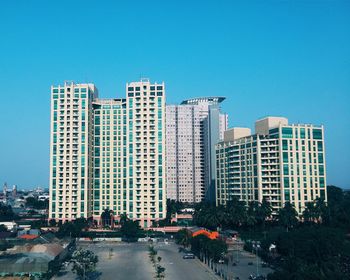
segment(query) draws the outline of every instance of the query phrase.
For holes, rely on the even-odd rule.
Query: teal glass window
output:
[[[320,129],[313,129],[312,134],[313,132],[313,139],[322,139],[322,130]]]
[[[287,188],[290,186],[289,178],[288,177],[284,177],[284,187]]]
[[[288,140],[283,140],[282,142],[282,146],[283,150],[288,150]]]
[[[323,153],[318,153],[318,161],[319,163],[323,163],[324,162],[323,157]]]
[[[318,151],[323,151],[323,145],[322,141],[318,141],[317,144]]]
[[[283,161],[284,163],[288,163],[288,152],[283,152]]]
[[[319,176],[324,176],[324,166],[323,165],[319,165]]]
[[[325,181],[324,177],[320,177],[319,180],[319,182],[320,188],[324,188],[325,186]]]
[[[282,130],[282,137],[285,138],[292,138],[293,136],[293,129],[289,127],[283,127]]]
[[[288,190],[284,190],[284,199],[288,201],[290,200],[290,191]]]

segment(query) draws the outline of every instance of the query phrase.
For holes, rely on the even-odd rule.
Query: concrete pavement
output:
[[[149,258],[148,252],[149,244],[145,243],[115,243],[100,242],[96,243],[86,242],[80,242],[77,247],[93,251],[98,257],[99,261],[96,268],[97,273],[93,275],[92,279],[97,280],[112,280],[117,279],[124,280],[150,280],[155,279],[155,270]],[[160,265],[165,267],[165,280],[212,280],[217,279],[213,272],[200,263],[199,259],[193,259],[185,260],[182,258],[183,254],[178,252],[178,246],[171,242],[167,245],[163,242],[153,245],[162,259]],[[71,272],[71,265],[66,270],[58,276],[56,276],[52,279],[76,280],[76,275]]]

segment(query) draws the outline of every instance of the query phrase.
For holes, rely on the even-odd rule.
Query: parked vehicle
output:
[[[183,255],[183,259],[194,259],[195,257],[193,253],[185,253],[187,254]]]

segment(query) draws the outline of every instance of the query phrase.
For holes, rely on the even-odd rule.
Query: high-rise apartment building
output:
[[[167,196],[168,198],[183,202],[199,202],[203,200],[205,196],[204,165],[203,150],[204,149],[201,130],[202,125],[200,111],[199,107],[191,105],[166,105],[166,144]]]
[[[186,100],[179,105],[167,105],[166,122],[167,167],[167,190],[168,198],[184,202],[201,202],[204,198],[213,199],[215,191],[215,144],[222,140],[224,132],[227,128],[228,119],[226,114],[222,113],[219,104],[226,98],[220,97],[205,97]]]
[[[216,183],[217,205],[224,204],[235,196],[244,202],[268,200],[276,213],[286,202],[292,202],[299,214],[303,212],[306,202],[312,201],[319,197],[327,199],[326,188],[326,172],[324,138],[324,131],[323,126],[296,124],[289,125],[288,120],[284,118],[269,117],[256,122],[256,134],[251,135],[250,130],[245,128],[236,128],[225,132],[225,140],[216,146],[217,158],[217,179]]]
[[[122,214],[127,214],[130,218],[140,221],[141,226],[148,227],[155,220],[165,218],[166,208],[165,173],[165,84],[151,84],[146,78],[138,82],[127,84],[126,89],[126,98],[112,99],[99,99],[96,88],[91,84],[81,84],[67,83],[63,86],[52,87],[51,122],[51,135],[50,202],[49,218],[63,221],[75,219],[81,217],[99,219],[102,212],[106,209],[112,210],[116,218]]]
[[[165,84],[152,84],[147,80],[141,80],[141,82],[136,82],[127,84],[126,121],[127,147],[125,147],[127,168],[126,173],[127,196],[129,201],[127,204],[128,212],[132,218],[140,220],[142,226],[150,226],[152,221],[165,218],[166,214],[166,198],[165,155]]]
[[[93,102],[94,122],[94,135],[93,150],[94,154],[93,167],[93,175],[94,177],[92,203],[93,201],[93,218],[98,221],[101,213],[105,209],[110,209],[117,215],[127,212],[127,194],[126,178],[124,175],[126,168],[126,152],[124,148],[127,144],[126,133],[126,99],[97,99]]]
[[[63,86],[51,87],[51,126],[50,161],[50,195],[49,218],[60,220],[72,220],[81,217],[91,217],[91,198],[93,182],[92,157],[93,157],[92,135],[93,131],[93,118],[92,103],[99,93],[93,84],[75,84],[71,82],[66,82]]]

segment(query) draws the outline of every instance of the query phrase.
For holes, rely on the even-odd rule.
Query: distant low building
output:
[[[188,230],[186,231],[190,232],[192,237],[195,237],[199,235],[204,235],[208,237],[210,239],[215,239],[219,238],[219,233],[216,231],[211,231],[205,228],[199,227],[190,227],[186,229]]]
[[[66,248],[58,244],[38,244],[31,246],[24,246],[16,247],[15,249],[7,251],[6,254],[0,255],[0,276],[4,275],[15,274],[32,275],[34,274],[41,275],[47,272],[52,264],[56,261],[59,261],[65,257],[66,253]]]
[[[18,230],[17,229],[18,226],[16,222],[0,222],[0,225],[4,225],[7,229],[7,230],[12,231]]]

